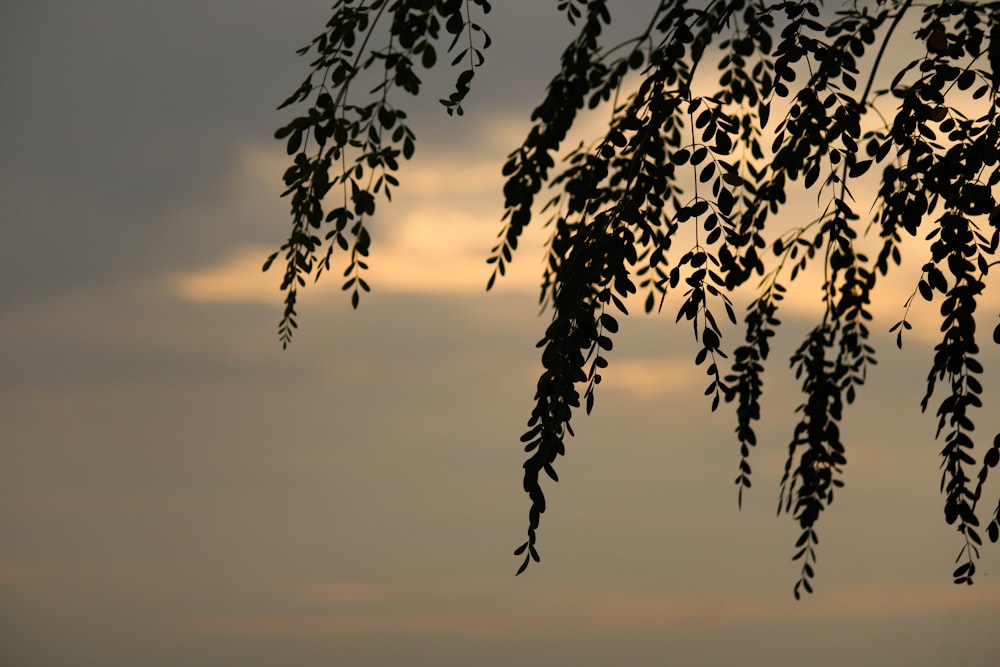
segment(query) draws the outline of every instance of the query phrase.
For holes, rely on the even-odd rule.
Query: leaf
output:
[[[984,457],[984,465],[991,468],[996,467],[1000,461],[1000,451],[996,448],[990,448],[986,453]]]
[[[923,298],[927,301],[931,301],[933,298],[933,294],[931,288],[927,282],[921,279],[918,283],[918,290]]]
[[[448,32],[454,35],[462,33],[465,25],[461,13],[457,12],[450,15],[447,20],[445,27]]]
[[[296,153],[302,145],[303,133],[300,129],[296,129],[291,133],[287,142],[287,146],[286,148],[288,155],[292,155]]]
[[[856,178],[866,173],[871,166],[873,161],[869,159],[858,162],[851,167],[849,171],[850,178]]]
[[[941,52],[947,49],[948,45],[947,33],[945,31],[942,27],[937,27],[932,30],[927,41],[927,48],[932,52]]]
[[[932,120],[936,122],[940,122],[947,118],[948,114],[948,110],[947,107],[942,106],[938,106],[929,111],[928,117]]]
[[[474,76],[474,71],[471,69],[466,69],[460,73],[456,81],[456,88],[460,91],[468,92],[468,84],[471,82]]]
[[[427,44],[421,53],[421,64],[426,69],[432,69],[436,63],[437,57],[435,50],[430,44]]]
[[[680,149],[671,154],[671,160],[674,164],[681,165],[685,164],[690,158],[691,154],[689,150],[685,149]]]
[[[718,349],[720,342],[719,336],[712,329],[705,329],[703,333],[703,343],[704,347],[710,350],[714,350]]]

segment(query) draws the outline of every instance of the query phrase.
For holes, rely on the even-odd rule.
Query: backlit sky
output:
[[[989,665],[999,650],[1000,550],[986,546],[976,586],[957,588],[949,579],[960,538],[944,523],[933,418],[918,412],[932,344],[914,334],[900,354],[886,331],[896,319],[917,274],[888,285],[887,308],[875,322],[881,364],[845,421],[846,485],[821,521],[816,595],[793,600],[795,524],[773,510],[798,395],[784,363],[820,299],[808,280],[797,283],[771,368],[752,491],[736,511],[734,415],[710,414],[689,328],[672,326],[675,303],[657,317],[630,317],[619,335],[594,416],[579,419],[539,534],[543,562],[514,579],[529,504],[521,489],[522,433],[539,368],[535,345],[547,321],[535,304],[542,246],[525,242],[509,279],[487,295],[485,258],[499,228],[501,160],[517,144],[569,33],[553,2],[498,2],[485,22],[496,40],[462,119],[450,119],[435,101],[444,88],[411,105],[419,151],[401,174],[402,186],[375,222],[370,294],[356,313],[334,283],[305,291],[299,333],[287,352],[277,342],[279,274],[258,271],[287,228],[287,203],[279,198],[285,151],[270,135],[285,117],[273,109],[304,78],[306,63],[293,55],[327,20],[327,2],[262,0],[153,3],[7,0],[0,9],[0,328],[0,664],[24,667],[407,665],[445,667],[656,665]],[[982,439],[1000,431],[998,413],[989,407],[976,419]],[[640,2],[616,2],[628,20],[641,21]],[[989,381],[1000,361],[992,343],[983,352]],[[934,330],[934,307],[916,313]],[[988,386],[987,406],[1000,399]]]

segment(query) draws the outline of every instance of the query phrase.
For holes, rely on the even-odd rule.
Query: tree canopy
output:
[[[537,533],[546,502],[542,479],[557,480],[556,459],[564,454],[574,412],[591,412],[621,318],[640,302],[647,312],[674,303],[677,321],[691,324],[697,347],[693,361],[706,372],[706,395],[713,411],[726,402],[735,408],[738,503],[751,485],[750,457],[761,412],[764,371],[788,286],[804,270],[821,272],[823,313],[789,360],[803,392],[781,482],[778,511],[790,514],[802,529],[792,558],[802,565],[794,593],[812,592],[819,517],[834,499],[846,460],[839,427],[877,358],[870,341],[871,296],[883,278],[900,265],[903,251],[926,252],[922,269],[893,329],[899,348],[913,326],[908,309],[916,298],[939,303],[940,326],[921,407],[936,412],[945,518],[960,533],[955,582],[972,584],[983,536],[998,541],[1000,502],[984,493],[989,474],[1000,461],[1000,438],[974,433],[985,380],[975,319],[1000,242],[1000,3],[877,1],[662,0],[649,2],[649,21],[639,35],[612,46],[601,41],[614,5],[605,0],[558,0],[557,7],[576,30],[539,105],[532,111],[530,131],[502,165],[505,204],[486,289],[505,273],[526,227],[540,217],[551,229],[539,300],[553,315],[539,342],[542,369],[525,433],[524,489],[530,499],[527,539],[514,552],[523,558],[518,574],[538,558]],[[291,234],[263,267],[282,257],[285,306],[278,337],[287,347],[297,326],[297,291],[327,272],[342,271],[353,306],[368,289],[369,224],[381,199],[390,200],[401,162],[414,156],[416,138],[407,123],[407,97],[424,94],[420,71],[450,65],[458,70],[453,88],[438,101],[446,113],[460,115],[490,45],[488,0],[337,0],[325,29],[298,53],[311,57],[309,76],[281,106],[304,110],[275,133],[293,159],[283,178],[291,205]],[[612,114],[604,132],[573,149],[563,145],[586,111],[610,106]],[[820,203],[818,216],[781,226],[776,221],[798,190],[808,190]],[[901,68],[885,71],[885,53],[894,46],[915,56]],[[865,179],[875,182],[875,201],[858,201],[851,190]],[[755,296],[739,316],[733,291],[752,286]],[[742,325],[742,340],[723,341],[725,321]],[[877,239],[877,251],[866,254],[860,246],[864,236]]]

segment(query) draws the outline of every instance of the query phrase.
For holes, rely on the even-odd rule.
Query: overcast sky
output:
[[[821,521],[817,594],[795,603],[794,522],[775,515],[778,482],[799,399],[785,362],[820,298],[808,280],[798,281],[771,369],[752,492],[737,512],[732,411],[711,415],[689,330],[672,326],[676,303],[658,317],[630,317],[618,338],[594,416],[579,419],[539,534],[543,563],[514,579],[529,503],[521,490],[522,434],[539,369],[536,343],[548,322],[535,303],[542,253],[537,230],[515,260],[513,275],[487,295],[485,258],[500,226],[502,161],[521,136],[570,32],[551,2],[498,2],[485,22],[496,40],[462,119],[448,118],[436,101],[446,88],[411,106],[419,146],[390,208],[382,207],[373,227],[371,293],[355,313],[335,283],[308,289],[301,303],[300,332],[287,352],[277,343],[280,275],[258,271],[288,225],[287,202],[279,197],[286,156],[271,134],[288,117],[273,110],[306,75],[306,62],[294,55],[327,21],[328,2],[259,0],[152,3],[7,0],[0,9],[0,328],[0,663],[22,667],[409,665],[443,667],[658,665],[988,665],[999,650],[1000,550],[986,546],[976,586],[959,588],[949,580],[960,538],[943,520],[934,420],[918,411],[932,346],[915,334],[899,354],[887,333],[916,277],[903,278],[875,323],[881,364],[842,428],[847,450],[846,486]],[[977,419],[982,439],[1000,431],[997,411],[987,408]],[[623,23],[642,20],[635,2],[620,2]],[[988,380],[1000,362],[994,345],[983,351]],[[922,312],[934,332],[934,307]],[[988,406],[1000,396],[987,386]]]

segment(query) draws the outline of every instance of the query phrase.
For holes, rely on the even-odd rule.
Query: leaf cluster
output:
[[[415,153],[415,135],[407,124],[407,113],[396,105],[399,91],[412,96],[421,94],[422,81],[418,70],[436,67],[440,53],[454,54],[450,65],[466,64],[455,82],[455,91],[440,102],[450,114],[463,114],[462,104],[492,39],[472,17],[474,8],[486,14],[492,8],[488,0],[341,0],[333,5],[333,13],[323,32],[297,53],[312,57],[309,76],[278,109],[305,104],[305,111],[277,130],[274,137],[285,142],[293,162],[284,173],[285,197],[291,198],[291,232],[286,242],[263,264],[266,272],[281,253],[286,263],[281,288],[285,295],[285,310],[278,329],[282,344],[287,347],[297,326],[297,294],[310,275],[317,279],[331,267],[334,254],[346,253],[343,289],[351,293],[352,306],[357,308],[361,292],[371,289],[365,279],[371,242],[369,227],[380,195],[391,201],[392,189],[399,185],[398,173],[401,160],[409,160]]]
[[[526,432],[523,486],[530,500],[527,539],[514,552],[523,558],[518,574],[539,557],[537,533],[546,505],[543,478],[557,481],[556,460],[565,453],[574,413],[593,410],[598,386],[611,365],[613,337],[635,302],[651,313],[670,301],[693,333],[693,361],[705,371],[712,411],[729,402],[736,412],[738,502],[750,488],[766,366],[789,287],[805,270],[822,274],[822,314],[789,361],[802,392],[781,481],[778,511],[791,514],[801,530],[792,559],[801,563],[794,596],[813,591],[819,519],[843,484],[846,449],[840,433],[845,411],[856,399],[877,359],[870,340],[871,296],[879,281],[902,263],[903,244],[919,249],[918,237],[931,245],[916,286],[893,330],[901,348],[914,297],[940,302],[940,339],[930,363],[922,409],[937,405],[945,518],[963,538],[954,581],[971,584],[981,544],[979,507],[992,469],[1000,462],[1000,433],[977,461],[974,417],[982,408],[983,376],[976,315],[1000,241],[1000,9],[997,5],[946,0],[917,5],[910,0],[822,3],[816,0],[651,1],[651,18],[643,32],[610,48],[601,40],[612,17],[606,0],[558,0],[557,7],[576,29],[524,138],[503,164],[505,205],[487,290],[505,273],[526,227],[540,216],[551,230],[539,301],[553,316],[539,343],[542,367]],[[293,307],[296,283],[313,270],[323,198],[334,184],[343,187],[342,206],[327,214],[328,240],[351,252],[347,275],[357,275],[369,248],[363,220],[374,212],[375,194],[413,150],[403,111],[387,105],[391,86],[419,93],[410,61],[430,67],[441,30],[471,37],[453,63],[469,59],[452,96],[440,102],[456,114],[483,52],[470,39],[481,31],[460,2],[337,3],[328,31],[314,42],[323,83],[314,88],[308,79],[287,104],[316,98],[308,113],[279,130],[296,162],[285,177],[293,203],[293,235],[284,247],[289,266],[284,285]],[[606,131],[570,151],[563,145],[583,113],[611,111]],[[385,73],[368,106],[346,103],[352,77],[378,63]],[[389,48],[366,51],[371,27],[383,11],[391,15]],[[742,316],[742,340],[727,346],[730,326],[740,324],[733,293],[746,286],[757,290]],[[883,72],[883,55],[894,47],[916,56],[897,72]],[[816,198],[818,215],[804,215],[788,203],[803,190]],[[874,203],[854,198],[861,182],[876,184]],[[1000,532],[999,501],[985,532],[994,543]],[[877,236],[878,254],[868,257],[861,244],[863,235]],[[323,149],[312,158],[299,148],[309,135]],[[344,162],[348,147],[359,152],[353,162]],[[916,21],[915,33],[896,29]],[[318,266],[329,269],[329,253]]]

